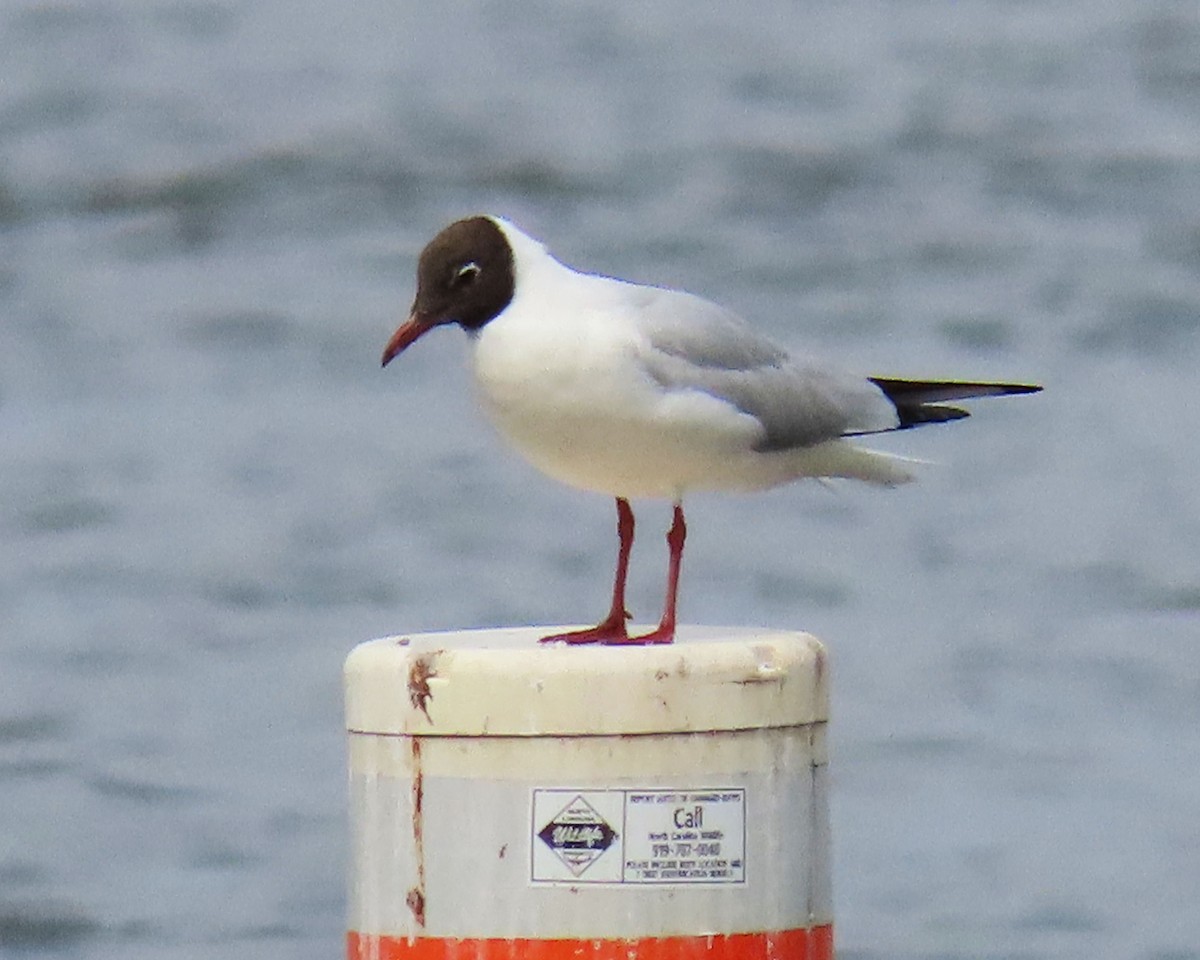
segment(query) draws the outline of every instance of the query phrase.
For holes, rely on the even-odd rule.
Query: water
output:
[[[447,330],[381,374],[377,355],[411,297],[414,254],[450,218],[485,209],[511,216],[573,264],[690,289],[737,308],[774,336],[872,373],[1031,378],[1048,384],[1042,396],[979,404],[973,421],[879,441],[880,447],[933,461],[920,484],[897,492],[811,486],[693,502],[681,608],[686,621],[806,627],[830,643],[835,663],[834,814],[838,945],[844,958],[1183,958],[1200,956],[1200,653],[1200,446],[1193,441],[1200,319],[1200,10],[1183,0],[764,3],[440,3],[8,2],[0,7],[0,956],[329,958],[341,953],[345,824],[339,668],[352,643],[393,631],[595,619],[605,607],[613,553],[611,503],[554,486],[506,452],[472,405],[458,335]],[[643,507],[630,601],[642,619],[657,617],[668,510]]]

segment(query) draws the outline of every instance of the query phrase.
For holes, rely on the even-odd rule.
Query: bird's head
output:
[[[512,249],[501,227],[491,217],[477,216],[454,222],[441,231],[422,251],[418,266],[416,295],[408,318],[396,331],[386,345],[382,358],[383,367],[426,332],[440,325],[457,324],[468,331],[477,330],[504,310],[513,299],[515,282]]]

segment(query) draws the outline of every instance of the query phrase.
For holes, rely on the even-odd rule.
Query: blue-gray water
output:
[[[345,825],[339,665],[355,641],[402,630],[595,619],[605,607],[615,545],[611,502],[554,486],[505,450],[472,406],[458,331],[443,331],[381,373],[379,351],[410,300],[415,253],[448,219],[485,209],[512,217],[572,264],[689,289],[736,307],[777,338],[873,373],[1036,379],[1044,395],[976,404],[973,420],[878,441],[883,448],[932,461],[919,484],[895,492],[800,485],[758,496],[694,500],[681,606],[685,621],[808,628],[830,643],[835,663],[833,811],[838,942],[844,958],[1200,958],[1200,482],[1200,8],[1191,0],[859,0],[707,5],[674,0],[640,2],[234,3],[229,0],[6,0],[0,8],[0,956],[110,958],[332,958],[342,951]],[[656,618],[664,570],[665,507],[642,508],[632,599],[640,618]]]

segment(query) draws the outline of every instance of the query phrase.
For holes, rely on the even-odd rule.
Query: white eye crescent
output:
[[[456,271],[452,280],[452,285],[456,287],[468,285],[474,282],[482,271],[479,265],[472,260],[460,266]]]

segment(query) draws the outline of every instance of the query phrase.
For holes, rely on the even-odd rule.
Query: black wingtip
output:
[[[932,405],[919,405],[915,406],[897,406],[897,412],[900,421],[897,429],[906,429],[933,423],[940,423],[949,422],[965,418],[970,416],[969,412],[963,408]]]
[[[1005,394],[1031,394],[1043,391],[1043,386],[1039,384],[1000,384],[1006,388]]]
[[[871,377],[871,381],[882,391],[895,407],[899,422],[893,429],[902,430],[933,423],[951,422],[970,416],[968,411],[959,407],[939,405],[945,401],[987,397],[1036,393],[1043,389],[1041,385],[1024,383],[963,381],[925,381]]]
[[[973,381],[926,381],[891,378],[871,377],[871,381],[878,386],[894,404],[908,406],[974,398],[1037,393],[1043,389],[1041,385],[1024,383]]]

